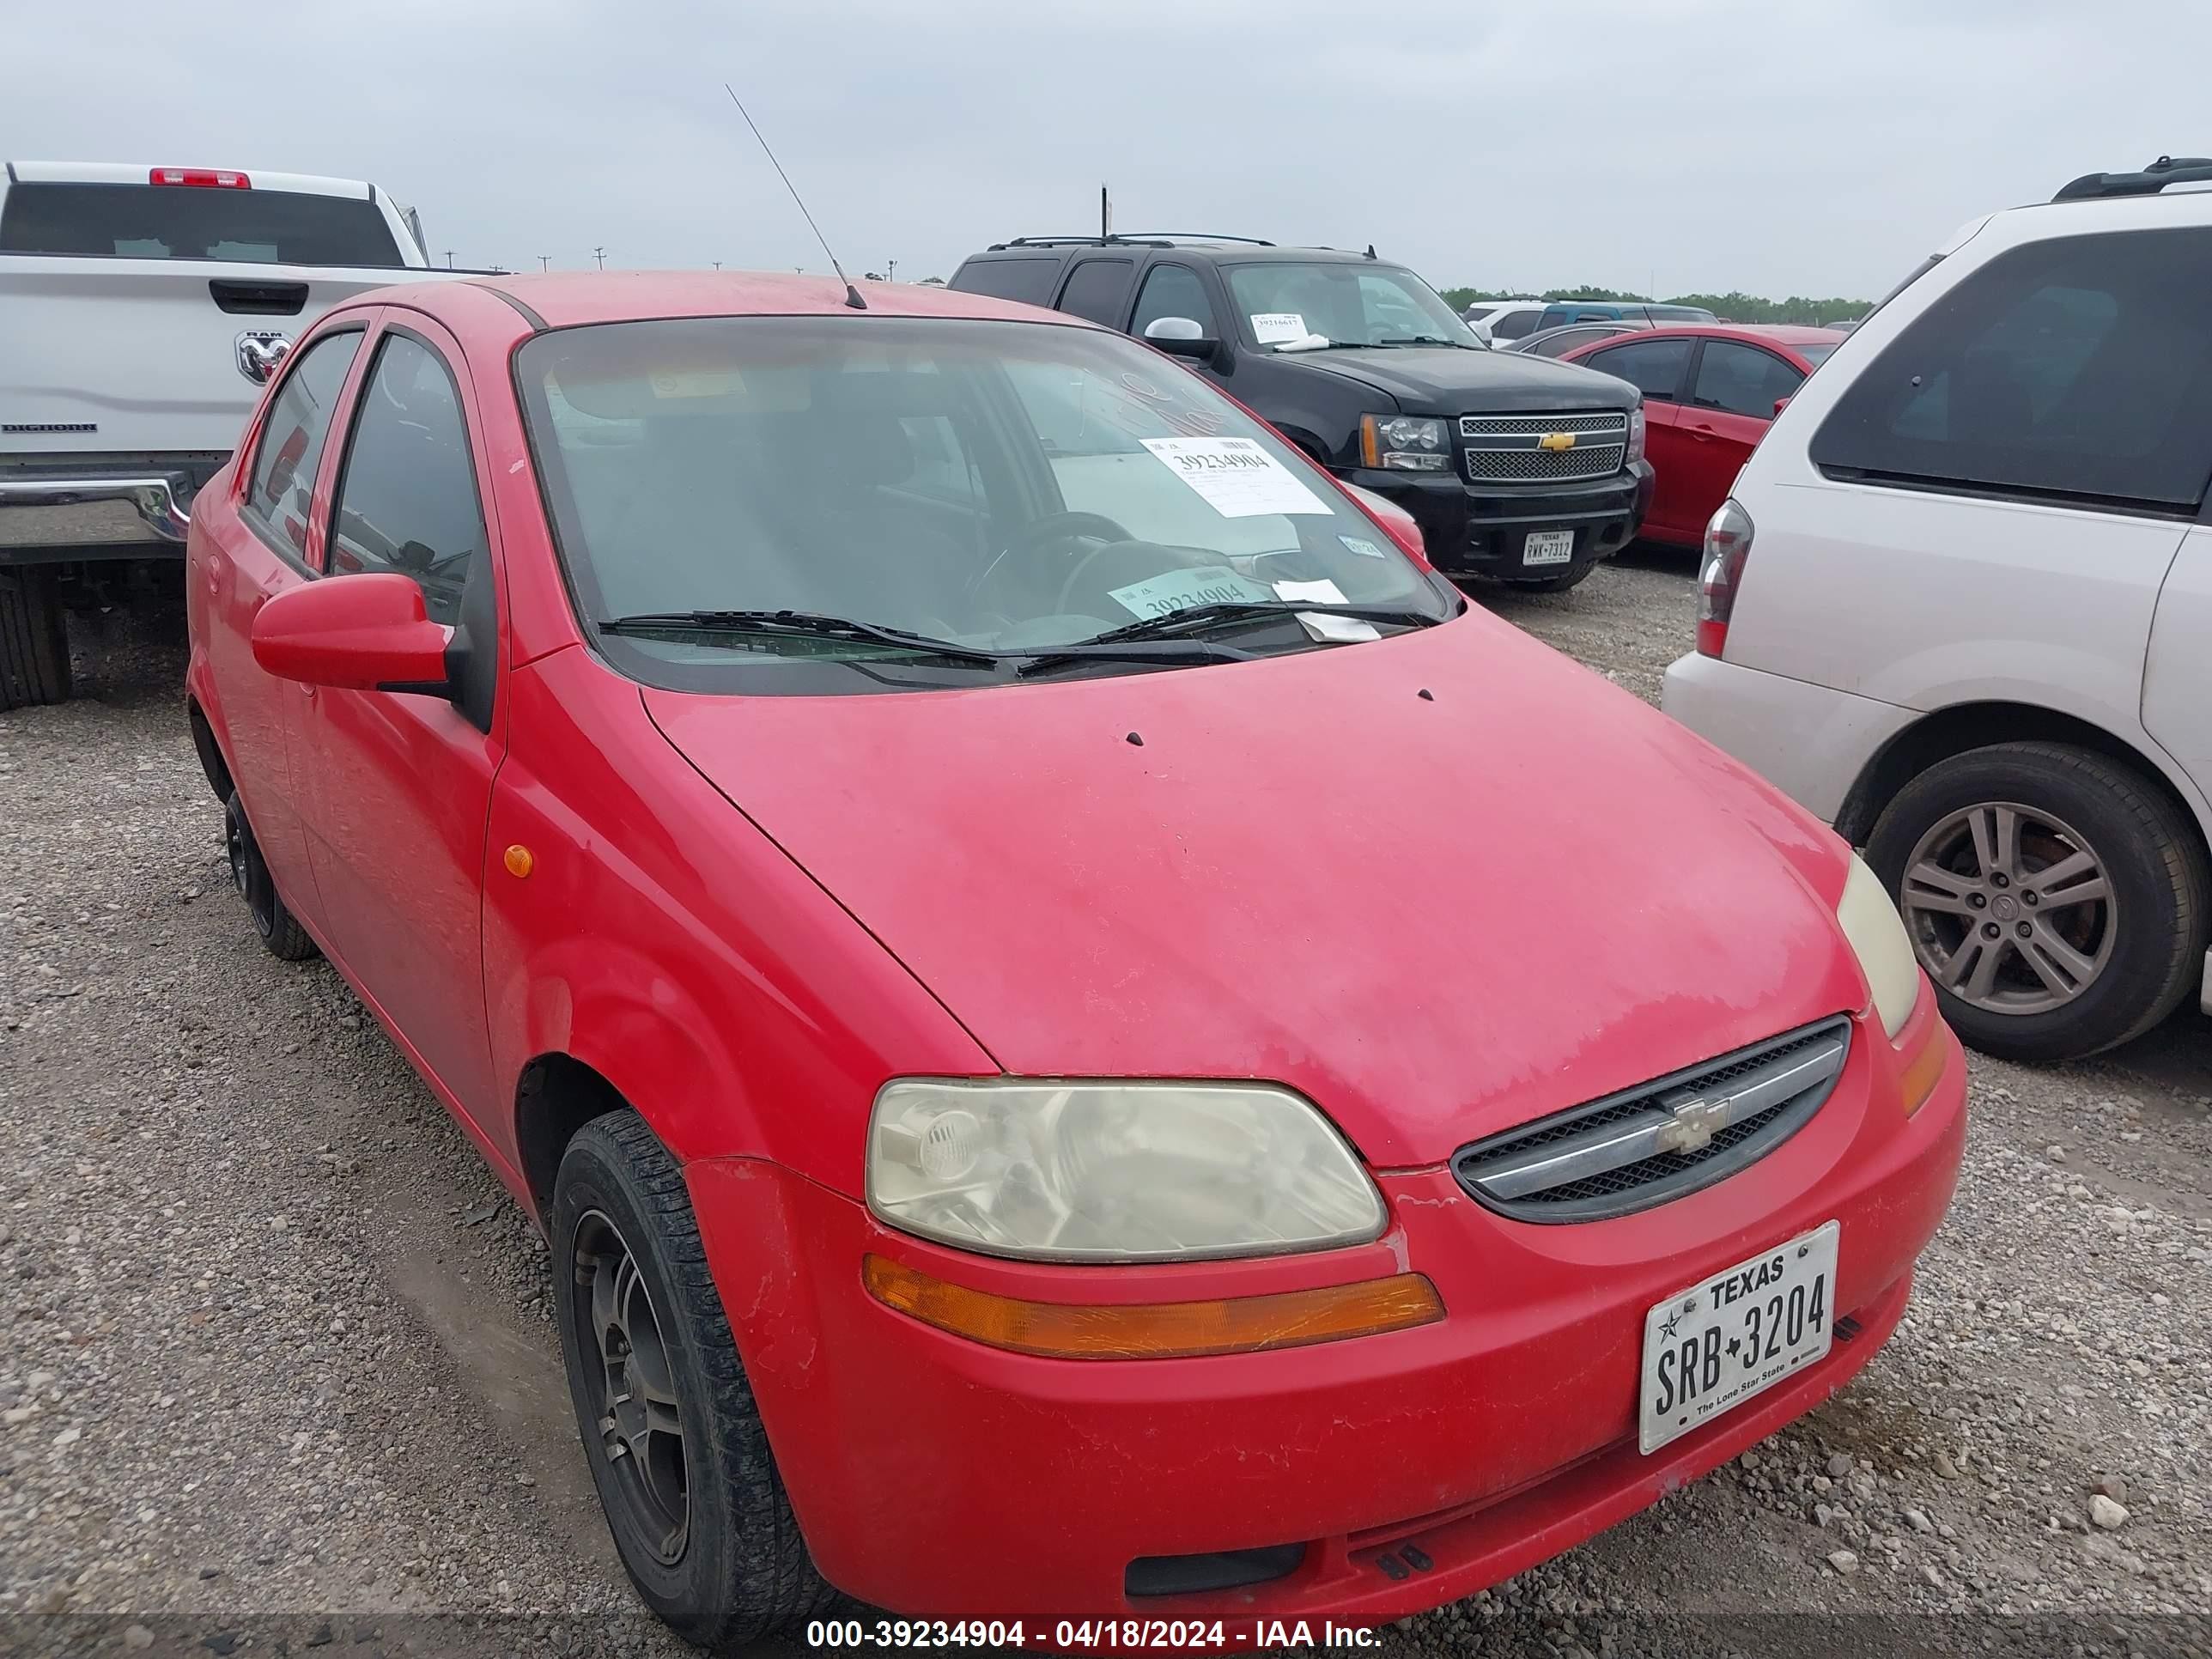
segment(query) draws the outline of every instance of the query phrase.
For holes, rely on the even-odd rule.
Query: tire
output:
[[[682,1638],[714,1651],[729,1651],[799,1624],[836,1599],[814,1568],[787,1498],[707,1260],[679,1167],[640,1117],[625,1109],[592,1119],[571,1140],[559,1168],[550,1218],[555,1297],[570,1390],[590,1471],[622,1561],[641,1599]],[[652,1428],[655,1407],[672,1394],[678,1445]],[[653,1334],[602,1340],[608,1308],[630,1313],[626,1330]],[[604,1275],[628,1289],[601,1302],[594,1283]],[[632,1268],[629,1279],[608,1264],[618,1249]],[[681,1530],[671,1526],[680,1481]]]
[[[1942,1015],[1967,1044],[2002,1059],[2041,1061],[2081,1057],[2133,1039],[2173,1012],[2201,973],[2207,933],[2207,869],[2193,823],[2138,769],[2093,751],[2053,742],[2019,742],[1972,750],[1936,764],[1911,781],[1883,811],[1867,846],[1868,861],[1899,904],[1922,965],[1935,982]],[[2065,863],[2076,873],[2051,876]]]
[[[238,793],[234,788],[226,803],[226,844],[234,883],[245,899],[256,933],[270,952],[281,960],[298,963],[317,956],[319,948],[285,904],[258,846]]]
[[[0,571],[0,709],[64,702],[70,695],[71,676],[64,611],[58,598],[57,574],[50,569],[27,567]]]
[[[1550,593],[1567,591],[1577,586],[1594,572],[1597,562],[1593,561],[1567,571],[1546,577],[1505,579],[1505,585],[1519,592],[1535,593]]]

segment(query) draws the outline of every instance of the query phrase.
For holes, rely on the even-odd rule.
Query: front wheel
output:
[[[815,1571],[786,1495],[706,1257],[679,1166],[641,1118],[626,1109],[593,1119],[571,1141],[559,1169],[550,1220],[555,1294],[571,1396],[591,1472],[621,1559],[640,1595],[687,1641],[721,1652],[800,1623],[835,1595]]]
[[[1897,902],[1921,964],[1935,984],[1942,1014],[1968,1044],[2004,1059],[2046,1061],[2091,1054],[2137,1036],[2176,1008],[2201,969],[2207,927],[2206,874],[2195,830],[2164,793],[2133,768],[2073,745],[2034,742],[1996,744],[1948,758],[1912,780],[1881,815],[1867,848],[1868,860]]]

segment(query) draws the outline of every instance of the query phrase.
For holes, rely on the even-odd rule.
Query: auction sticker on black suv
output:
[[[1648,1310],[1644,1342],[1639,1428],[1641,1450],[1650,1454],[1826,1355],[1832,1343],[1832,1303],[1840,1224],[1832,1219],[1817,1229],[1672,1296]]]

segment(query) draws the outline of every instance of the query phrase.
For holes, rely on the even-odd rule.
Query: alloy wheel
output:
[[[2104,860],[2084,836],[2051,813],[2011,801],[1968,806],[1942,817],[1921,836],[1906,863],[1898,899],[1918,958],[1931,979],[1952,995],[1977,1008],[2014,1017],[2043,1013],[2075,1000],[2102,975],[2112,955],[2118,918]]]
[[[664,1565],[681,1559],[689,1538],[690,1502],[682,1413],[666,1340],[635,1258],[613,1222],[601,1211],[585,1212],[577,1224],[572,1255],[578,1295],[573,1299],[575,1342],[589,1371],[595,1363],[601,1389],[594,1451],[606,1461],[636,1532]]]

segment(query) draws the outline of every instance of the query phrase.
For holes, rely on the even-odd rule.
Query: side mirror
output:
[[[1778,416],[1790,401],[1790,397],[1787,396],[1776,399],[1773,404],[1773,415]]]
[[[447,653],[453,630],[428,618],[422,591],[411,579],[397,574],[366,574],[313,580],[268,600],[253,617],[251,645],[257,663],[272,676],[311,685],[450,695]]]
[[[1148,343],[1170,355],[1192,358],[1209,358],[1215,354],[1219,342],[1206,335],[1199,322],[1186,317],[1165,316],[1155,319],[1145,328],[1142,337]]]

